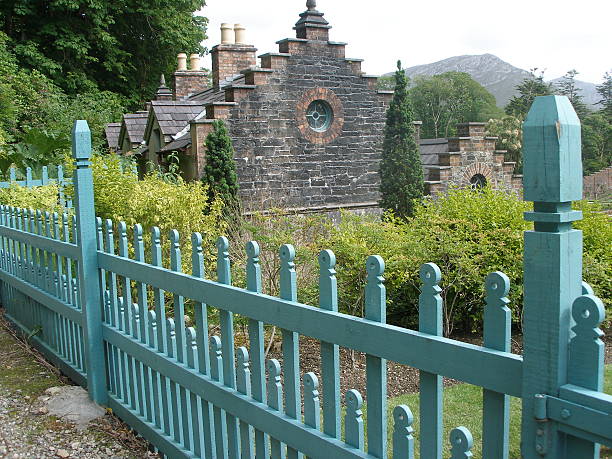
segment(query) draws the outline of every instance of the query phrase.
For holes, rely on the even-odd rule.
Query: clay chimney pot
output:
[[[221,26],[221,44],[234,44],[235,42],[235,36],[233,28],[234,27],[230,24],[226,23],[222,23]]]
[[[183,71],[187,70],[187,62],[186,64],[187,59],[187,55],[185,53],[181,53],[177,55],[178,61],[178,65],[177,70],[179,71]]]
[[[196,71],[200,70],[200,58],[198,54],[191,54],[190,57],[190,70]]]
[[[234,26],[235,38],[235,43],[238,44],[245,45],[247,44],[246,39],[246,31],[245,27],[240,24],[235,24]]]

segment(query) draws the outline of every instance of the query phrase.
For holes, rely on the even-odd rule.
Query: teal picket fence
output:
[[[509,459],[509,396],[522,398],[521,457],[565,459],[599,458],[599,444],[612,445],[612,396],[603,393],[602,303],[581,280],[582,234],[570,224],[582,216],[569,205],[581,197],[582,187],[579,122],[566,97],[537,97],[524,126],[524,198],[535,202],[534,210],[524,217],[535,222],[534,230],[525,232],[524,283],[524,355],[510,353],[509,280],[500,271],[487,276],[483,346],[442,337],[441,271],[434,263],[421,267],[422,292],[419,299],[419,331],[385,324],[384,261],[376,254],[366,259],[365,318],[338,313],[334,252],[327,250],[320,253],[320,302],[317,306],[298,303],[294,248],[288,244],[280,248],[280,297],[263,295],[258,243],[247,244],[246,289],[232,286],[228,239],[221,237],[217,244],[216,277],[205,274],[201,235],[191,235],[191,254],[182,254],[178,232],[171,231],[169,260],[165,260],[159,228],[151,228],[150,249],[145,250],[145,233],[139,224],[129,231],[124,222],[100,221],[94,215],[89,129],[84,121],[75,122],[73,149],[76,166],[74,181],[76,201],[74,214],[52,215],[4,206],[0,208],[0,293],[5,316],[28,335],[38,348],[76,382],[86,387],[93,400],[111,409],[167,457],[244,458],[388,458],[414,458],[414,443],[419,440],[421,459],[443,459],[443,376],[483,387],[483,458]],[[412,412],[407,405],[393,407],[393,432],[387,432],[387,365],[388,360],[420,369],[420,425],[418,436],[414,433]],[[339,346],[366,353],[366,393],[340,391]],[[321,374],[301,373],[300,336],[320,340]],[[451,459],[472,458],[473,435],[459,425],[450,433]],[[274,325],[282,331],[282,362],[264,359],[264,325]],[[248,318],[248,347],[234,347],[234,314]],[[219,336],[209,336],[208,313],[211,304],[219,310]],[[195,327],[186,326],[186,302],[193,306]],[[191,274],[183,273],[184,257],[189,259]],[[364,395],[367,399],[367,424],[363,414]],[[165,306],[171,296],[172,315]]]
[[[7,188],[11,186],[20,186],[30,188],[47,185],[53,183],[58,185],[58,199],[61,205],[67,208],[73,208],[72,200],[65,196],[64,191],[65,187],[71,184],[71,178],[64,176],[63,166],[59,165],[54,167],[43,166],[39,172],[41,173],[34,175],[32,167],[27,167],[24,174],[18,169],[14,167],[10,167],[8,171],[9,177],[9,181],[0,181],[0,189]]]

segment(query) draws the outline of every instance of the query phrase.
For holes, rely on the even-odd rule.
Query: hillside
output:
[[[515,88],[524,78],[529,76],[529,72],[514,66],[491,54],[483,54],[481,55],[467,55],[451,57],[437,62],[410,67],[404,70],[408,77],[412,78],[417,75],[423,75],[430,76],[450,71],[466,72],[495,96],[498,106],[503,107],[515,93]],[[592,83],[577,81],[578,86],[582,89],[582,94],[586,103],[590,105],[595,105],[597,101],[596,85]],[[561,79],[552,80],[553,85]]]

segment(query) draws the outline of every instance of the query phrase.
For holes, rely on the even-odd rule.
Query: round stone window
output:
[[[470,185],[472,189],[480,189],[484,188],[487,184],[487,180],[485,176],[481,174],[475,174],[470,180]]]
[[[306,116],[307,121],[310,128],[317,132],[325,132],[331,127],[333,120],[333,110],[329,103],[323,100],[315,100],[308,106]]]

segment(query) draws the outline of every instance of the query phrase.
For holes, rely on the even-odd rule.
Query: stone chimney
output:
[[[173,100],[173,94],[171,90],[166,85],[165,76],[163,73],[160,78],[160,85],[157,90],[155,100]]]
[[[305,12],[300,14],[300,19],[296,24],[294,28],[296,31],[296,37],[302,39],[325,41],[329,41],[329,30],[331,27],[327,21],[323,18],[324,14],[316,10],[316,0],[308,0],[306,4],[307,8]]]
[[[178,62],[177,70],[174,74],[174,85],[173,87],[175,100],[181,100],[209,88],[209,78],[207,72],[200,69],[200,59],[198,54],[191,54],[189,58],[190,62],[190,69],[187,69],[187,54],[181,53],[177,56]]]
[[[244,70],[256,65],[256,55],[257,49],[251,45],[246,44],[246,32],[244,27],[238,23],[234,25],[223,23],[221,26],[221,44],[214,46],[211,51],[212,61],[212,70],[213,86],[219,89],[220,82],[233,75],[239,74],[241,70]]]

